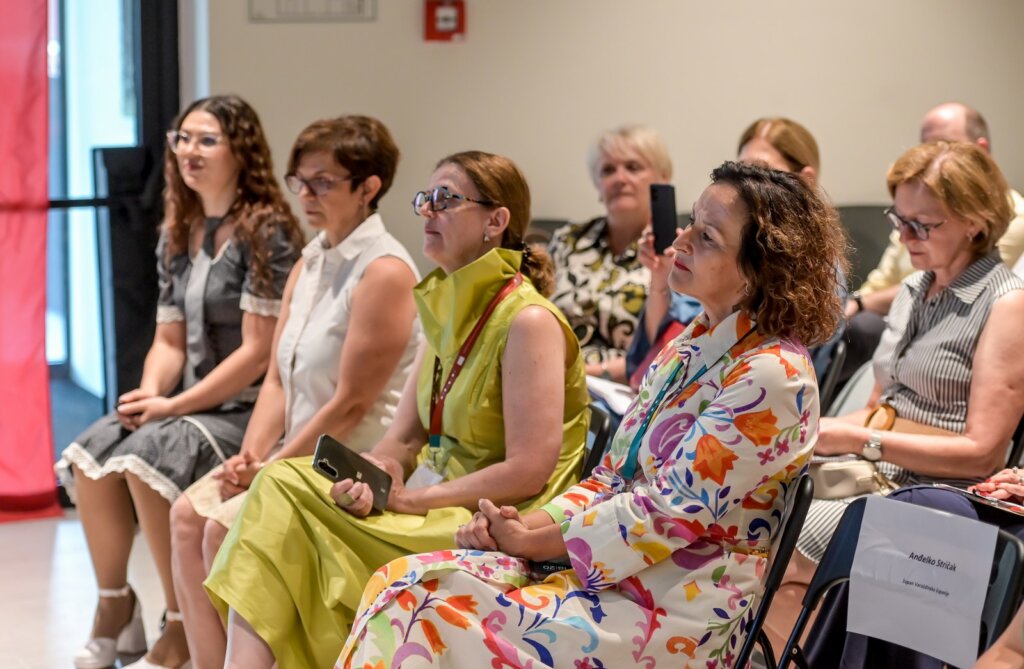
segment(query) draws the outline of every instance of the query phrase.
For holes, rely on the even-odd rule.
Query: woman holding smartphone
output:
[[[427,188],[412,199],[415,213],[424,219],[424,254],[441,267],[416,286],[415,297],[425,337],[390,429],[365,457],[392,475],[392,484],[385,512],[371,514],[372,492],[366,484],[347,479],[333,485],[311,467],[310,459],[277,462],[260,472],[205,584],[213,602],[228,621],[227,667],[327,667],[338,657],[364,586],[373,571],[390,560],[417,551],[453,548],[456,529],[469,521],[480,497],[492,497],[526,511],[541,506],[576,480],[584,450],[588,399],[578,342],[558,309],[542,296],[550,289],[551,262],[543,252],[524,248],[523,237],[530,220],[530,191],[519,169],[508,158],[470,150],[440,160]]]

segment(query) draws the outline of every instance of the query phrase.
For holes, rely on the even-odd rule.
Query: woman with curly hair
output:
[[[184,488],[237,452],[267,365],[284,285],[304,240],[274,177],[269,149],[256,112],[236,96],[215,96],[197,101],[184,110],[167,134],[165,216],[157,251],[159,290],[156,331],[139,387],[119,397],[117,409],[90,426],[65,450],[56,470],[75,499],[91,555],[100,595],[90,641],[73,656],[78,669],[110,667],[119,653],[138,653],[147,649],[137,597],[127,583],[127,566],[137,518],[157,565],[167,606],[164,634],[137,667],[188,666],[188,654],[172,582],[169,521],[169,508]]]
[[[844,265],[845,243],[836,212],[796,175],[730,162],[718,167],[695,206],[693,223],[677,235],[670,286],[699,300],[705,310],[657,357],[613,439],[611,450],[592,475],[536,511],[520,516],[515,508],[480,499],[479,511],[455,536],[461,549],[400,558],[384,566],[370,579],[338,667],[397,666],[414,655],[422,666],[492,666],[605,667],[635,666],[730,667],[757,605],[772,539],[779,529],[787,492],[806,465],[816,440],[819,410],[815,378],[805,346],[828,339],[841,312],[835,267]],[[530,561],[567,560],[566,569],[544,577],[549,565],[531,565]]]

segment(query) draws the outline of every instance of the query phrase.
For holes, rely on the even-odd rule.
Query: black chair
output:
[[[833,348],[832,354],[825,372],[819,383],[819,406],[823,409],[829,406],[838,384],[841,373],[846,359],[847,343],[844,338],[840,337],[836,342]]]
[[[847,278],[848,285],[855,288],[860,286],[870,271],[876,267],[889,241],[890,227],[886,224],[884,214],[885,205],[847,205],[838,207],[841,222],[847,232],[852,249],[850,273]]]
[[[799,641],[812,613],[831,588],[848,580],[858,541],[867,498],[860,498],[849,505],[838,526],[809,585],[801,611],[781,655],[780,669],[786,669],[792,661],[802,669],[809,669],[809,665]],[[999,529],[994,555],[992,559],[993,567],[982,613],[979,651],[983,651],[997,639],[1015,614],[1020,598],[1024,568],[1024,543],[1012,534]]]
[[[1024,454],[1024,418],[1023,416],[1014,433],[1008,454],[1006,466],[1011,467],[1019,466],[1021,463],[1021,459]]]
[[[587,453],[582,467],[581,480],[589,477],[594,469],[600,462],[610,442],[610,416],[602,409],[591,402],[590,409],[591,413],[586,444]]]
[[[756,644],[760,645],[767,669],[776,669],[777,664],[771,643],[763,629],[763,625],[774,596],[781,584],[813,497],[813,481],[809,474],[804,473],[796,482],[787,501],[784,519],[777,539],[771,553],[771,561],[761,601],[748,629],[746,638],[734,663],[735,667],[745,668]]]

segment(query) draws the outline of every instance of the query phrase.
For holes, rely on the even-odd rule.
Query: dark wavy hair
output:
[[[712,183],[728,185],[736,189],[746,207],[749,219],[742,232],[738,261],[742,275],[749,281],[749,289],[738,305],[756,320],[758,331],[765,335],[795,339],[810,347],[831,339],[843,315],[839,281],[848,274],[847,241],[836,210],[826,202],[796,174],[729,161],[711,172]]]
[[[253,288],[257,296],[271,296],[273,286],[268,239],[280,228],[295,249],[302,249],[304,238],[298,222],[284,198],[274,174],[270,151],[258,115],[247,102],[235,95],[219,95],[197,100],[182,111],[172,124],[172,129],[180,129],[184,119],[194,111],[206,111],[218,120],[232,153],[240,167],[236,198],[228,214],[237,221],[234,231],[235,240],[251,247],[253,268]],[[165,216],[162,224],[167,235],[167,258],[188,251],[189,233],[192,224],[205,218],[201,202],[196,193],[185,184],[181,176],[175,154],[166,146],[164,164],[165,184]]]
[[[510,220],[503,234],[501,247],[509,249],[524,250],[524,237],[531,221],[530,215],[531,199],[529,188],[525,177],[515,163],[509,158],[481,151],[464,151],[447,156],[438,162],[436,167],[451,164],[458,166],[474,184],[483,199],[490,200],[509,209]],[[554,267],[552,258],[541,244],[531,244],[524,255],[521,269],[537,290],[544,296],[550,296],[554,288]]]

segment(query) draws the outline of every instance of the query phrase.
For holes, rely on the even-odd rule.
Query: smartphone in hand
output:
[[[383,511],[386,507],[392,483],[391,475],[328,435],[324,434],[318,440],[313,459],[313,468],[327,478],[335,482],[346,479],[366,483],[373,493],[373,508],[378,511]]]
[[[670,184],[651,184],[650,188],[652,223],[652,228],[654,239],[654,250],[661,255],[674,241],[678,224],[676,208],[674,187]]]

